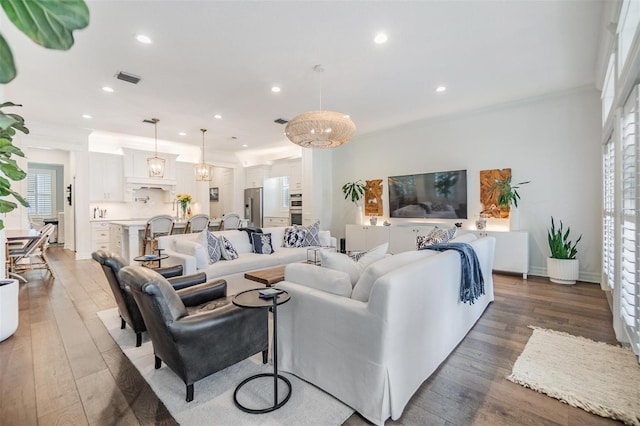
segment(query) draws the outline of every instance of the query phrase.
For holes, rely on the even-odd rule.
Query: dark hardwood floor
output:
[[[0,344],[0,425],[97,425],[176,424],[164,406],[113,341],[95,313],[116,306],[101,269],[93,260],[75,261],[73,253],[54,247],[49,252],[57,278],[53,279],[44,271],[30,272],[28,284],[20,284],[20,325],[15,335]],[[526,281],[517,276],[495,275],[495,301],[459,346],[415,394],[398,421],[386,424],[424,425],[597,425],[618,423],[585,412],[505,380],[531,333],[529,325],[549,328],[615,344],[611,314],[604,294],[596,284],[582,284],[563,286],[549,283],[547,279],[532,277]],[[347,425],[368,424],[355,413],[346,421]]]

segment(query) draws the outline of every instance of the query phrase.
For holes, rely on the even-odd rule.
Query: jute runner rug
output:
[[[557,331],[532,327],[534,332],[514,365],[512,373],[507,379],[562,401],[570,405],[601,416],[623,421],[627,424],[640,426],[640,367],[632,351],[626,348],[618,347]]]

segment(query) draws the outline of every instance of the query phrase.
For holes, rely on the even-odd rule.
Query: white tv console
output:
[[[415,250],[416,244],[416,236],[425,235],[433,228],[432,224],[406,226],[376,226],[348,224],[346,228],[346,251],[365,251],[385,242],[389,243],[388,253],[397,253],[410,250]],[[522,274],[523,279],[527,279],[529,267],[529,234],[525,231],[501,231],[467,230],[463,229],[462,232],[471,232],[479,237],[492,236],[496,238],[496,244],[493,269],[498,271]]]

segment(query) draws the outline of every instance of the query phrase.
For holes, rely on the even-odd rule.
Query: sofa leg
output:
[[[161,360],[159,357],[155,356],[155,369],[157,369],[161,368],[162,361]]]
[[[194,396],[194,385],[192,384],[190,384],[186,386],[186,402],[190,402],[193,400]]]
[[[267,364],[268,360],[268,349],[266,349],[262,351],[262,360],[263,364]]]
[[[121,329],[125,329],[126,327],[126,323],[124,319],[122,317],[121,320]]]
[[[142,336],[141,332],[137,332],[136,335],[136,347],[137,347],[141,346],[142,340]]]

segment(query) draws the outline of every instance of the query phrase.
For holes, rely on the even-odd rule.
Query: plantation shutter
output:
[[[603,289],[610,290],[614,288],[615,282],[615,206],[614,202],[615,186],[615,144],[612,136],[604,146],[603,153],[603,205],[604,209],[603,216],[603,239],[602,258],[603,270]]]
[[[27,200],[29,203],[28,214],[38,216],[53,216],[53,202],[54,190],[53,192],[55,178],[54,171],[50,170],[30,169],[27,175]]]
[[[638,163],[639,157],[638,126],[638,86],[632,92],[624,108],[623,127],[622,131],[621,180],[622,187],[621,196],[622,206],[621,219],[620,287],[620,313],[624,328],[634,352],[640,356],[640,286],[637,269],[640,264],[638,260],[640,252],[638,245],[640,241],[638,234],[639,211],[638,188]]]

